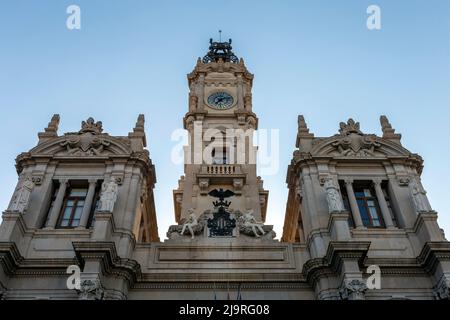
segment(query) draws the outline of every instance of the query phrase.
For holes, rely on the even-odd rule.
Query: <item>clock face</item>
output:
[[[217,109],[221,110],[228,109],[232,107],[234,101],[233,97],[229,94],[225,92],[217,92],[210,95],[207,100],[209,105],[214,108]]]

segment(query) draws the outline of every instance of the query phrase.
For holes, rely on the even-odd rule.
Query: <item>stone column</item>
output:
[[[60,184],[58,192],[51,211],[49,214],[49,218],[47,222],[46,228],[50,229],[55,228],[63,203],[67,188],[68,182],[68,180],[64,179],[59,181]]]
[[[374,186],[380,207],[384,222],[385,222],[386,228],[390,229],[394,228],[394,226],[389,208],[386,201],[384,194],[381,187],[381,179],[375,179],[373,180]]]
[[[351,179],[346,179],[345,182],[346,189],[351,209],[353,218],[355,225],[356,228],[364,228],[359,208],[357,203],[352,184],[353,184],[353,180]]]
[[[80,221],[78,228],[86,228],[89,217],[91,211],[94,198],[97,181],[96,179],[92,179],[94,180],[89,180],[89,187],[85,201]]]

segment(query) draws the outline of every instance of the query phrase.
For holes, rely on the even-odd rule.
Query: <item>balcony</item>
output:
[[[235,166],[237,165],[206,165],[206,172],[203,172],[203,169],[202,172],[203,173],[210,174],[225,175],[229,175],[236,174],[239,167],[240,170],[240,167]]]

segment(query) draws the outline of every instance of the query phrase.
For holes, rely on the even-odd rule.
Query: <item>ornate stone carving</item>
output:
[[[85,279],[81,281],[79,290],[77,290],[79,295],[79,300],[103,300],[104,296],[104,290],[99,280],[100,279]]]
[[[193,130],[194,128],[195,117],[191,115],[192,116],[188,116],[185,121],[185,126],[187,130]]]
[[[99,136],[103,130],[101,121],[95,122],[93,118],[89,118],[87,121],[83,121],[81,130],[75,135],[69,134],[65,140],[60,143],[61,146],[66,148],[69,155],[78,155],[82,156],[91,155],[101,155],[105,148],[109,147],[110,142],[106,140]]]
[[[8,209],[8,210],[13,211],[17,211],[23,214],[26,210],[28,206],[30,198],[31,193],[34,187],[34,184],[31,177],[26,177],[23,182],[19,184],[14,193],[13,196],[11,203]]]
[[[441,279],[434,289],[434,291],[433,292],[436,300],[449,300],[450,298],[450,280],[445,277],[442,277]]]
[[[31,179],[34,184],[38,186],[42,184],[44,180],[44,174],[33,174],[32,178]]]
[[[410,191],[416,211],[419,212],[427,212],[432,211],[432,209],[427,198],[425,189],[423,187],[419,181],[415,178],[413,178],[410,183]]]
[[[207,194],[209,185],[209,179],[207,178],[200,178],[198,184],[200,189],[200,193],[203,194]]]
[[[170,239],[174,239],[185,235],[189,235],[193,238],[197,236],[202,234],[207,223],[207,221],[211,215],[209,211],[207,211],[202,214],[197,218],[193,212],[192,208],[187,211],[192,210],[189,215],[187,219],[185,218],[181,220],[179,225],[174,225],[170,226],[168,231],[166,235]],[[194,217],[190,217],[193,213],[196,221],[194,221]],[[189,229],[189,224],[191,224]]]
[[[366,283],[363,281],[358,279],[354,279],[352,280],[344,280],[343,284],[339,290],[339,296],[340,296],[342,300],[365,300],[365,291],[368,289]]]
[[[255,130],[257,125],[257,121],[255,117],[251,116],[248,116],[247,118],[247,122],[248,128]]]
[[[102,189],[101,193],[99,211],[112,212],[113,212],[114,205],[117,199],[118,187],[118,186],[115,181],[112,179],[108,182],[104,182],[102,185]]]
[[[364,135],[360,130],[359,122],[355,122],[353,119],[349,119],[347,123],[341,122],[340,125],[340,130],[339,130],[341,138],[339,140],[332,143],[333,147],[337,148],[338,152],[343,156],[375,156],[374,150],[382,145],[376,140],[376,135]]]
[[[345,210],[340,192],[334,181],[331,177],[326,177],[328,178],[325,178],[324,186],[326,191],[327,197],[326,197],[328,205],[329,211],[329,213],[341,212]]]
[[[258,237],[258,238],[262,236],[266,233],[263,228],[264,224],[261,222],[256,221],[255,217],[254,216],[254,210],[250,209],[239,217],[238,222],[238,223],[240,227],[240,231],[241,233],[253,236]]]
[[[409,177],[405,177],[399,176],[401,177],[397,177],[397,179],[399,186],[408,186],[410,182],[410,181]]]
[[[233,179],[233,183],[234,191],[236,194],[240,194],[242,190],[243,185],[244,183],[243,184],[243,179],[242,179],[236,178],[238,179]]]

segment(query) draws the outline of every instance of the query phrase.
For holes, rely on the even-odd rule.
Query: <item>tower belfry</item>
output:
[[[253,76],[247,69],[242,58],[238,59],[232,50],[231,39],[226,42],[218,42],[210,39],[209,49],[203,59],[199,58],[193,71],[188,75],[189,95],[188,111],[183,118],[183,124],[189,135],[189,143],[185,148],[185,171],[179,182],[178,188],[174,192],[175,221],[181,224],[188,218],[188,212],[194,211],[197,218],[201,216],[205,219],[213,219],[216,209],[211,192],[215,190],[225,190],[231,192],[226,212],[231,214],[229,219],[238,219],[248,212],[262,225],[266,217],[268,191],[263,188],[263,182],[257,174],[256,161],[256,149],[252,140],[254,131],[257,130],[258,120],[252,105],[252,92]],[[220,233],[211,233],[206,222],[199,228],[202,236],[211,237]],[[224,234],[237,238],[240,234],[239,222],[235,230],[224,230]],[[265,237],[273,238],[274,234],[269,225],[264,227],[270,231]],[[169,232],[168,237],[176,236],[175,232]],[[204,219],[200,219],[200,225]]]

